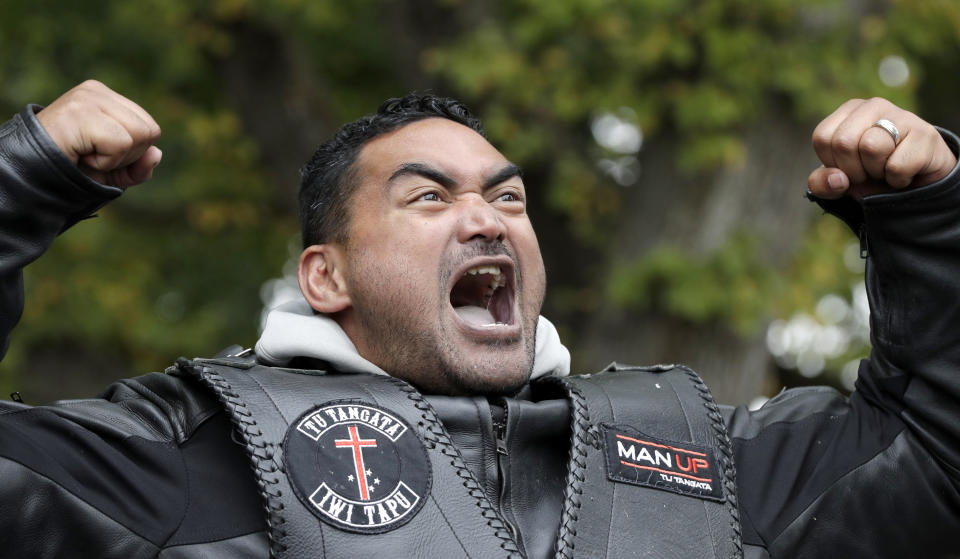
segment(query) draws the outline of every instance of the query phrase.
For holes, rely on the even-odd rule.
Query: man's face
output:
[[[439,117],[414,122],[369,142],[358,155],[354,168],[358,185],[351,197],[351,216],[346,253],[345,283],[352,304],[340,321],[362,355],[388,372],[431,393],[512,393],[527,381],[532,368],[536,326],[545,291],[545,272],[537,240],[526,212],[526,193],[517,169],[480,135],[465,126]]]

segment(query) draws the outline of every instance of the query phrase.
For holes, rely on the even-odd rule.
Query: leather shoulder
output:
[[[174,369],[166,373],[151,373],[138,377],[121,380],[109,386],[99,397],[117,406],[132,415],[147,428],[167,439],[177,443],[187,440],[201,424],[222,409],[219,403],[206,389],[193,379],[178,375]]]

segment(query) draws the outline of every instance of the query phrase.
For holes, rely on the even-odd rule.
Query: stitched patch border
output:
[[[612,481],[654,488],[703,499],[724,501],[718,466],[713,449],[692,443],[671,441],[649,436],[629,426],[601,424],[608,479]]]
[[[294,493],[307,509],[325,523],[346,531],[364,534],[376,534],[391,531],[407,523],[419,512],[430,492],[432,481],[432,468],[424,445],[414,430],[393,412],[371,403],[354,400],[332,400],[311,408],[302,414],[289,426],[283,442],[284,462]]]

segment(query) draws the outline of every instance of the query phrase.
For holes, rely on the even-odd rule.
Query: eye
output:
[[[408,203],[418,204],[419,203],[431,203],[429,204],[447,202],[446,192],[433,187],[429,187],[427,188],[419,188],[409,194]]]
[[[506,185],[495,191],[493,201],[495,202],[504,203],[512,205],[521,204],[521,205],[525,204],[525,198],[523,189],[520,187],[510,185]]]
[[[495,193],[490,203],[496,205],[502,212],[514,214],[521,214],[525,212],[525,202],[523,190],[512,187],[506,187]]]

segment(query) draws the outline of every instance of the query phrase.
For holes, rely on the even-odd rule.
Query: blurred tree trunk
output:
[[[276,186],[278,206],[296,216],[299,185],[298,169],[305,163],[321,140],[330,135],[339,123],[335,112],[329,105],[329,92],[331,87],[322,76],[312,72],[306,60],[307,53],[289,36],[276,29],[263,26],[249,20],[239,20],[228,26],[233,46],[230,55],[214,62],[222,81],[224,97],[236,110],[248,134],[256,140],[269,177]]]

